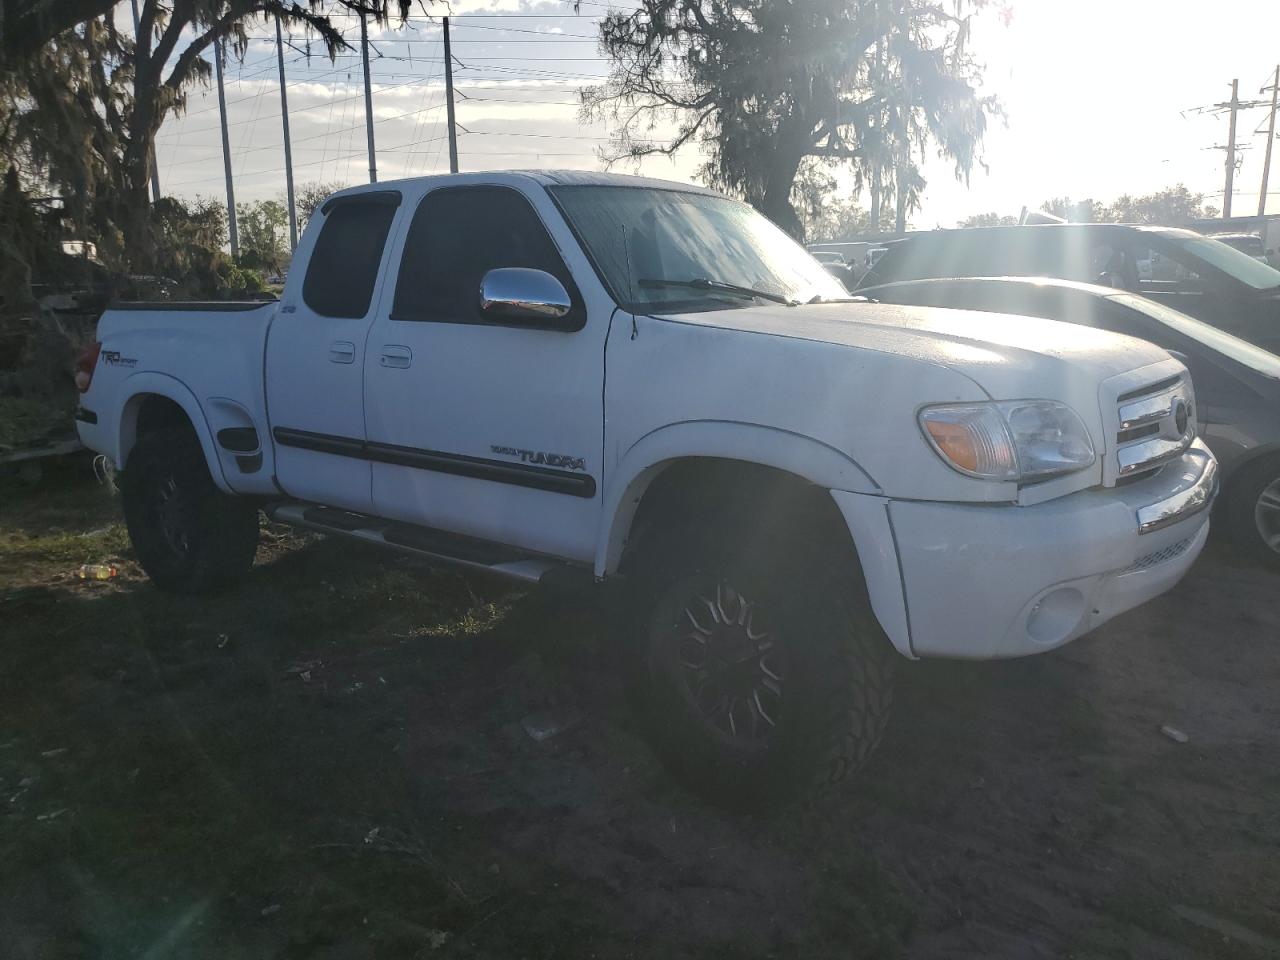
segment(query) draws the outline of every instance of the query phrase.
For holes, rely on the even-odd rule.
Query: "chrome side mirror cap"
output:
[[[480,310],[484,317],[499,321],[557,321],[567,316],[572,306],[571,298],[560,281],[545,271],[526,268],[499,268],[488,271],[483,277],[480,292]]]

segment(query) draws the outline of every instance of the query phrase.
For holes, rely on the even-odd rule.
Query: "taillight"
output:
[[[89,390],[101,349],[101,343],[96,340],[84,348],[78,355],[76,367],[75,384],[79,392],[83,394]]]

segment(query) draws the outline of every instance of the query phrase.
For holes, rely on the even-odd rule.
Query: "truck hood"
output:
[[[1099,383],[1108,378],[1168,359],[1165,350],[1138,339],[1059,321],[956,309],[856,302],[794,306],[772,305],[664,316],[669,321],[821,342],[903,356],[946,367],[969,377],[994,399],[1021,399],[1029,396],[1028,384],[1035,384],[1037,397],[1080,402],[1082,395],[1095,397]]]

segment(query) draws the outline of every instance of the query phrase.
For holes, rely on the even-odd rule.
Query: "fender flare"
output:
[[[637,508],[650,483],[673,462],[689,458],[733,460],[779,469],[824,488],[866,493],[880,493],[880,487],[852,457],[814,438],[781,429],[738,421],[699,420],[678,422],[661,427],[640,438],[622,456],[615,467],[608,471],[596,544],[594,573],[602,578],[616,570]]]
[[[1280,443],[1267,443],[1249,449],[1239,455],[1230,462],[1229,470],[1223,478],[1223,490],[1228,489],[1235,478],[1240,472],[1251,467],[1258,461],[1274,457],[1280,457]]]
[[[225,493],[234,493],[225,478],[210,429],[203,410],[195,396],[185,384],[172,376],[152,371],[145,371],[130,375],[122,385],[122,391],[127,397],[121,408],[118,444],[118,467],[125,468],[129,454],[136,443],[137,413],[144,395],[162,396],[177,404],[184,412],[195,430],[214,483]]]

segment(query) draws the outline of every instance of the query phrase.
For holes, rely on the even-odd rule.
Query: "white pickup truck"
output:
[[[1048,651],[1176,585],[1206,541],[1217,463],[1197,437],[1193,389],[1182,363],[1146,342],[1057,322],[853,301],[815,260],[750,207],[695,186],[583,172],[509,172],[432,177],[351,189],[329,198],[306,230],[280,301],[263,304],[122,304],[102,316],[98,345],[80,361],[80,438],[122,469],[123,510],[139,562],[160,588],[191,593],[224,586],[247,572],[255,555],[259,510],[280,521],[525,581],[568,575],[617,580],[630,613],[621,619],[630,683],[657,750],[679,778],[705,793],[746,806],[778,801],[849,774],[879,741],[890,705],[892,665],[901,658],[1002,658]]]

